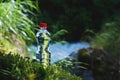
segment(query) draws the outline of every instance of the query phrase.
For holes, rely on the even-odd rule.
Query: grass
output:
[[[13,53],[23,53],[20,55],[28,55],[26,54],[27,52],[27,45],[25,44],[30,44],[35,41],[35,32],[34,34],[35,26],[36,26],[34,22],[33,21],[34,17],[38,14],[35,15],[34,11],[33,13],[33,10],[37,12],[38,10],[38,9],[37,5],[35,1],[27,0],[7,0],[3,1],[4,0],[0,1],[0,50],[2,51],[6,51],[6,53],[12,52]]]
[[[0,79],[5,80],[10,80],[8,79],[15,80],[83,80],[79,77],[74,76],[76,75],[71,75],[70,73],[64,70],[63,71],[61,67],[56,65],[52,65],[46,69],[43,68],[43,66],[35,61],[32,60],[28,58],[24,58],[19,55],[14,55],[10,54],[0,53]]]

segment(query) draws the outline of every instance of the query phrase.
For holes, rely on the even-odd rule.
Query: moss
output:
[[[6,53],[6,54],[12,52],[10,53],[19,54],[22,56],[28,56],[28,54],[25,42],[24,43],[23,39],[20,38],[16,35],[11,33],[11,36],[10,34],[8,39],[7,37],[8,36],[1,33],[0,34],[0,51],[2,51]]]
[[[82,66],[88,68],[90,68],[91,59],[90,54],[87,49],[81,49],[83,50],[79,50],[78,53],[78,61],[81,62],[88,64],[89,65],[84,65],[84,64],[80,66]]]
[[[119,75],[119,71],[118,73],[119,67],[117,67],[116,62],[115,63],[113,58],[112,60],[112,56],[108,55],[110,54],[108,53],[104,50],[98,49],[93,49],[92,57],[91,68],[92,69],[95,80],[108,80],[106,79],[113,80],[118,80],[119,78],[118,79]]]

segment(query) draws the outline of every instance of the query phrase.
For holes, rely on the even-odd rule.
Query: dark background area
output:
[[[51,33],[55,33],[57,31],[61,29],[66,29],[68,32],[68,34],[64,35],[64,39],[68,41],[79,41],[83,37],[87,30],[90,30],[96,33],[97,31],[98,33],[101,29],[101,25],[105,23],[110,21],[114,21],[119,14],[120,12],[120,0],[87,0],[39,0],[39,6],[41,11],[40,22],[47,22],[49,24],[49,28],[48,29]],[[87,36],[90,36],[92,35],[89,35],[89,33],[88,31]]]

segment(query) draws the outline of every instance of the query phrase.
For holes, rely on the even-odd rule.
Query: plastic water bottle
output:
[[[38,31],[36,35],[37,39],[38,49],[37,48],[36,58],[38,62],[42,63],[44,67],[46,67],[50,65],[50,53],[48,49],[49,48],[49,44],[51,39],[50,38],[50,34],[47,30],[47,23],[40,23],[39,27],[40,25],[40,30]]]

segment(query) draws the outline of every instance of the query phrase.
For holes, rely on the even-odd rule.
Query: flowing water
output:
[[[53,63],[63,59],[67,57],[69,56],[67,55],[69,55],[73,52],[78,51],[80,49],[84,48],[88,48],[89,47],[89,43],[85,42],[80,42],[68,43],[64,43],[64,44],[57,42],[59,43],[54,44],[50,44],[49,49],[49,50],[51,54],[51,63]],[[37,50],[37,46],[32,45],[32,46],[29,47],[30,56],[34,58],[35,58],[35,54]]]
[[[49,50],[51,54],[51,64],[52,64],[67,57],[72,53],[78,51],[79,49],[88,48],[90,46],[89,43],[85,42],[76,42],[72,43],[67,43],[61,44],[63,43],[50,44],[49,49]],[[94,78],[93,78],[91,70],[84,70],[82,76],[80,76],[84,79],[82,80],[94,80]],[[33,58],[35,58],[36,50],[37,52],[37,46],[31,45],[33,46],[31,46],[28,48],[30,53],[30,56]]]

